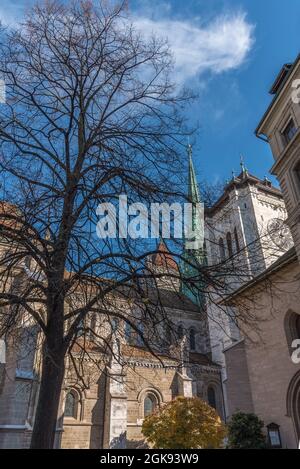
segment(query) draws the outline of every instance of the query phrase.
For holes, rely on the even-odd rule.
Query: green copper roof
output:
[[[192,146],[189,144],[187,149],[188,153],[189,161],[188,182],[188,197],[190,202],[195,203],[200,203],[201,200],[197,181],[193,163],[192,156]]]
[[[206,256],[203,248],[196,250],[191,250],[187,249],[185,241],[183,256],[185,260],[182,262],[181,269],[183,275],[187,280],[187,282],[182,281],[181,290],[182,292],[195,303],[203,307],[204,303],[204,298],[201,292],[204,288],[191,287],[189,280],[199,278],[199,274],[200,272],[198,266],[206,265]],[[192,223],[194,232],[198,229],[204,229],[201,225],[202,222],[197,214],[196,208],[196,204],[201,202],[200,194],[199,190],[192,158],[192,147],[189,143],[187,149],[189,161],[188,176],[188,201],[194,205]],[[199,280],[199,286],[201,283]]]

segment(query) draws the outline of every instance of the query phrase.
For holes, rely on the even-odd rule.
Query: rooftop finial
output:
[[[240,164],[242,172],[243,175],[247,174],[248,171],[245,165],[244,159],[243,155],[240,155]]]
[[[189,157],[192,158],[192,146],[189,141],[189,137],[188,139],[187,152]]]

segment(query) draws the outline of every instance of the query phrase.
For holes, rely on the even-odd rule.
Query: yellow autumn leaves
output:
[[[146,417],[143,423],[142,432],[150,445],[156,448],[169,449],[220,448],[226,435],[226,427],[222,422],[216,411],[200,398],[193,398],[177,397],[177,398],[158,409],[155,413]]]

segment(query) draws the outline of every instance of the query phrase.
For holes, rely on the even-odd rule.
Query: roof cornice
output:
[[[255,135],[258,136],[262,134],[264,134],[261,130],[264,124],[273,108],[275,104],[282,94],[282,92],[286,89],[292,78],[294,73],[297,68],[298,65],[300,65],[300,53],[299,53],[293,64],[288,71],[285,79],[281,85],[278,89],[276,94],[272,100],[264,114],[255,130]]]

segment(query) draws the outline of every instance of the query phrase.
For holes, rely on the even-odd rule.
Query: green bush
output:
[[[238,412],[232,416],[231,420],[228,425],[228,447],[231,449],[265,449],[267,446],[266,442],[266,438],[262,430],[264,426],[264,422],[259,419],[254,413],[248,413]]]

